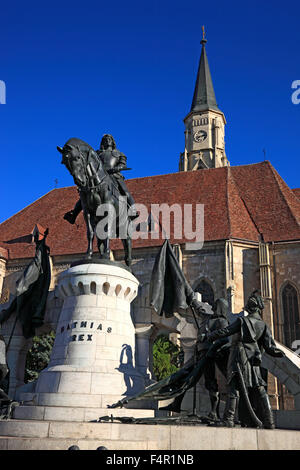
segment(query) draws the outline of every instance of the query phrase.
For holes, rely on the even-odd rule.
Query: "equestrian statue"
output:
[[[105,134],[102,139],[99,151],[95,151],[89,144],[77,138],[72,138],[67,141],[63,148],[57,147],[58,151],[62,154],[62,162],[71,174],[78,189],[80,198],[73,209],[64,215],[64,219],[73,224],[82,209],[87,229],[88,248],[86,254],[87,259],[92,259],[93,249],[93,241],[96,235],[100,258],[110,259],[110,238],[121,238],[125,253],[125,262],[127,266],[131,265],[132,242],[130,232],[130,223],[136,216],[133,198],[129,192],[120,171],[129,170],[126,166],[126,156],[117,149],[114,139],[111,135]]]

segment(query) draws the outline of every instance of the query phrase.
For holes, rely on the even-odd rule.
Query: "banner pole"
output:
[[[196,382],[193,388],[193,416],[197,416],[196,403],[196,390],[197,384]],[[198,332],[199,332],[200,328],[198,323],[194,309],[192,305],[190,305],[190,306]],[[194,351],[194,366],[196,365],[197,361],[197,338],[196,341]]]

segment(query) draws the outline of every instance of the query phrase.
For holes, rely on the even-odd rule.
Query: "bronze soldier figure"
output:
[[[265,428],[272,429],[275,427],[272,411],[266,389],[267,384],[262,376],[261,365],[263,351],[274,357],[283,357],[284,353],[277,348],[274,340],[268,327],[261,317],[261,312],[264,307],[263,302],[257,291],[254,291],[249,298],[245,308],[249,316],[239,318],[231,325],[212,332],[207,335],[207,340],[211,342],[232,336],[232,341],[228,363],[227,375],[228,393],[226,411],[224,415],[224,424],[229,427],[234,427],[234,419],[237,407],[239,397],[245,401],[248,413],[252,419],[257,418],[251,407],[249,399],[249,393],[256,397],[257,408],[260,408],[262,422]]]
[[[229,354],[229,348],[230,346],[228,338],[222,338],[215,341],[212,348],[210,343],[205,339],[206,334],[228,326],[228,319],[227,315],[228,307],[228,302],[224,299],[221,298],[216,300],[213,306],[213,311],[214,313],[204,320],[204,324],[201,329],[197,346],[201,358],[206,355],[209,359],[206,364],[204,372],[205,386],[209,393],[211,405],[211,411],[208,416],[208,417],[214,420],[220,419],[219,410],[220,397],[218,383],[216,377],[216,365],[221,372],[226,378],[227,365]]]
[[[216,377],[216,365],[222,373],[226,378],[227,360],[228,362],[230,344],[228,338],[222,338],[215,341],[213,345],[206,338],[207,334],[228,326],[227,312],[228,308],[228,304],[225,299],[217,299],[212,308],[214,313],[212,314],[206,312],[199,301],[193,296],[190,305],[195,311],[201,322],[199,326],[198,337],[196,345],[196,353],[197,361],[207,357],[204,369],[205,387],[208,390],[211,404],[211,410],[207,417],[213,421],[220,419],[219,412],[219,403],[220,401],[218,383]],[[181,410],[181,405],[185,392],[175,398],[172,404],[160,409],[178,412]]]

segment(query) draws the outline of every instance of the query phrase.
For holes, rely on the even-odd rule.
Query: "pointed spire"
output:
[[[201,40],[202,48],[198,71],[197,76],[194,93],[191,109],[191,111],[203,111],[209,108],[219,111],[217,104],[209,67],[205,46],[206,43],[204,26],[202,27],[203,33],[203,39]]]

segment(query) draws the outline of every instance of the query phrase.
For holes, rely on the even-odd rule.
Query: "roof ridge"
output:
[[[260,165],[267,163],[271,163],[267,160],[263,160],[263,161],[253,163],[249,163],[241,165],[232,165],[230,166],[234,168],[239,167],[247,167],[251,166]]]
[[[162,174],[155,175],[141,176],[125,179],[127,181],[135,179],[150,178],[162,176],[177,175],[185,174],[190,173],[196,173],[196,174],[201,171],[220,171],[225,169],[228,167],[220,167],[216,168],[203,168],[199,170],[176,171],[174,172]],[[262,162],[250,163],[252,164],[234,165],[230,165],[230,168],[243,167],[258,165],[261,165],[269,161],[260,161]],[[299,188],[294,188],[297,189]]]

